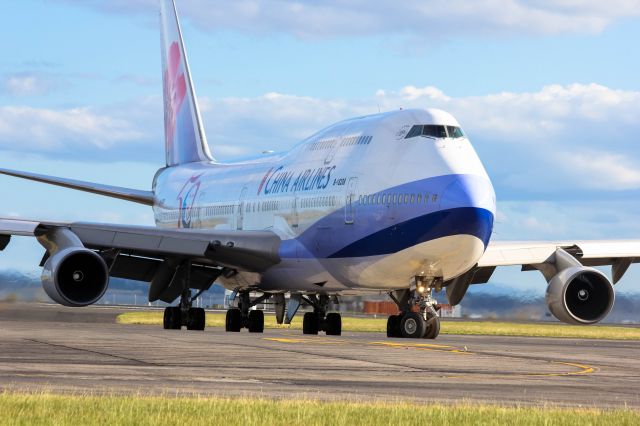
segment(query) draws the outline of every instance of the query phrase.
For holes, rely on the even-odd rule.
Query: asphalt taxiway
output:
[[[314,398],[330,400],[403,400],[453,402],[487,402],[504,404],[603,407],[640,407],[640,341],[441,335],[436,341],[424,340],[389,339],[378,333],[344,333],[342,337],[305,336],[298,330],[266,330],[264,334],[228,333],[217,327],[203,331],[164,330],[157,326],[116,325],[114,317],[123,310],[97,307],[67,308],[57,306],[8,304],[0,306],[0,389],[22,391],[44,391],[99,394],[116,393],[183,395],[256,396],[271,398]]]

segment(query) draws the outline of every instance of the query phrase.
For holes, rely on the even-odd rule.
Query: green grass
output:
[[[635,340],[640,340],[640,328],[613,326],[577,326],[562,324],[536,323],[516,323],[485,321],[449,321],[443,319],[441,325],[441,333],[446,334],[519,336],[542,337],[575,338],[598,339]],[[361,318],[343,316],[343,331],[386,332],[386,318]],[[149,312],[131,312],[120,314],[117,318],[117,322],[123,324],[138,324],[161,325],[163,316],[162,311],[153,311]],[[302,325],[301,315],[296,316],[290,326],[282,326],[277,324],[274,315],[265,315],[265,328],[286,328],[301,329]],[[208,327],[224,327],[225,321],[225,313],[207,313],[206,322]]]
[[[378,403],[348,402],[321,402],[310,400],[276,400],[241,398],[237,399],[219,398],[189,397],[73,396],[46,394],[26,394],[0,393],[0,425],[166,425],[175,424],[198,425],[222,424],[227,425],[305,425],[373,425],[422,424],[451,425],[592,425],[640,425],[640,412],[628,409],[608,410],[577,408],[573,409],[545,407],[517,407],[509,408],[490,405],[464,405],[413,404],[392,402]]]

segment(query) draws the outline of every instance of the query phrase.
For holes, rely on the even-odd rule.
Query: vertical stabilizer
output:
[[[183,163],[213,161],[205,135],[190,72],[174,0],[160,0],[161,35],[164,99],[165,144],[167,166],[174,166]]]

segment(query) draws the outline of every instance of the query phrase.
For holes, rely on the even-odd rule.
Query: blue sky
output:
[[[177,1],[192,70],[210,144],[217,159],[229,160],[270,149],[282,150],[324,126],[351,116],[404,107],[440,107],[453,113],[462,124],[492,176],[499,201],[495,239],[542,239],[640,238],[640,84],[637,42],[640,38],[640,1],[615,0],[608,2],[481,0],[475,2],[410,0],[395,2],[353,0],[212,2],[204,0]],[[27,0],[3,5],[0,70],[0,166],[147,189],[154,171],[163,164],[159,38],[155,0]],[[0,215],[65,220],[92,220],[152,224],[150,210],[119,201],[0,177]],[[34,240],[18,239],[0,257],[0,267],[35,271],[42,252]],[[495,281],[543,293],[545,285],[540,275],[509,269],[496,273]],[[624,291],[640,291],[640,271],[636,265],[619,287]]]

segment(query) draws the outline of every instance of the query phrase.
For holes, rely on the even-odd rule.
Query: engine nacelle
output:
[[[561,270],[551,280],[547,288],[546,299],[550,312],[561,321],[572,324],[591,324],[599,322],[608,315],[614,304],[615,296],[613,285],[605,275],[596,269],[582,266],[575,266]]]
[[[66,306],[77,307],[90,305],[96,302],[103,296],[107,289],[109,280],[109,274],[107,266],[102,257],[96,253],[83,247],[69,247],[56,252],[45,263],[42,274],[42,281],[43,287],[48,296],[58,303]]]

